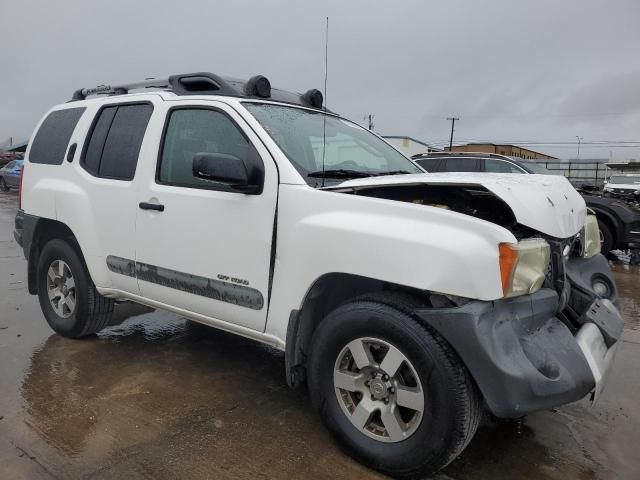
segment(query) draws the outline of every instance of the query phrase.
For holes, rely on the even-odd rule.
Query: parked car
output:
[[[522,173],[533,174],[554,175],[554,173],[547,169],[541,164],[531,160],[526,160],[514,157],[490,153],[460,152],[434,152],[434,153],[414,155],[412,158],[415,162],[429,172],[475,172],[498,173]]]
[[[0,190],[7,192],[11,188],[18,188],[20,175],[24,164],[24,160],[13,160],[4,166],[5,167],[0,168]]]
[[[291,387],[307,384],[312,402],[328,428],[352,456],[396,478],[430,474],[451,462],[471,440],[486,409],[498,417],[513,418],[599,394],[619,343],[623,321],[613,302],[618,292],[606,259],[599,253],[599,227],[580,196],[563,177],[532,178],[525,183],[513,176],[429,175],[375,134],[323,108],[322,92],[311,90],[302,95],[274,89],[263,75],[244,82],[196,72],[133,84],[77,90],[70,102],[53,107],[39,123],[27,152],[15,236],[27,259],[29,293],[38,295],[45,319],[56,333],[73,339],[92,335],[109,325],[115,300],[128,300],[172,311],[189,319],[263,342],[284,351],[286,379]]]
[[[617,174],[609,177],[604,185],[604,193],[614,196],[620,196],[633,199],[637,201],[640,200],[640,174]]]
[[[587,206],[595,212],[598,220],[601,237],[601,252],[606,255],[612,250],[640,250],[640,205],[635,201],[625,201],[621,198],[607,197],[596,191],[584,189],[580,189]],[[415,162],[429,172],[478,172],[556,175],[548,170],[542,164],[527,160],[495,154],[458,152],[439,152],[434,154],[418,155],[412,157]]]

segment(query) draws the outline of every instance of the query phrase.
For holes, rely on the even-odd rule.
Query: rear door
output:
[[[91,218],[85,218],[83,227],[92,230],[97,242],[84,242],[84,246],[91,249],[88,261],[107,266],[111,287],[135,294],[140,293],[135,276],[128,275],[131,273],[122,267],[127,265],[121,259],[135,259],[135,217],[137,212],[136,205],[136,181],[139,176],[138,159],[144,155],[146,130],[154,109],[153,103],[149,101],[107,104],[101,107],[94,118],[82,149],[79,170],[90,193]]]
[[[179,102],[165,102],[166,111],[158,118],[154,130],[162,131],[156,165],[144,165],[151,169],[143,175],[138,194],[138,210],[136,224],[136,269],[142,296],[211,319],[224,321],[254,330],[263,331],[266,320],[270,273],[272,266],[272,245],[278,186],[278,176],[275,164],[265,147],[236,111],[226,104],[216,101],[196,102],[183,100]],[[264,166],[265,175],[263,192],[257,196],[234,191],[225,185],[194,177],[192,171],[192,160],[196,153],[220,153],[234,156],[245,161],[249,155],[257,155]]]

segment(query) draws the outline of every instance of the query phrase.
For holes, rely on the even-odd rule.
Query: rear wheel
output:
[[[93,334],[98,332],[108,325],[112,315],[114,306],[114,301],[99,294],[91,280],[85,265],[77,251],[67,242],[61,239],[55,239],[48,242],[43,249],[40,255],[37,273],[38,289],[38,294],[41,307],[47,322],[56,333],[71,338],[77,338]]]
[[[309,390],[312,401],[321,414],[324,423],[352,456],[375,469],[396,477],[411,477],[431,474],[447,465],[463,450],[475,433],[481,416],[480,397],[467,370],[450,346],[434,331],[418,322],[400,305],[390,305],[387,299],[368,298],[343,305],[327,316],[314,334],[309,363]]]
[[[0,190],[4,192],[5,192],[9,191],[9,187],[6,183],[5,179],[2,177],[0,177]]]

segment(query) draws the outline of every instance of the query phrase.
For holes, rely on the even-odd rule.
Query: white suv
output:
[[[115,300],[128,300],[171,311],[195,321],[264,342],[284,351],[288,385],[308,384],[311,399],[329,429],[353,456],[381,471],[399,477],[429,474],[451,462],[472,439],[483,411],[508,419],[571,402],[600,391],[624,324],[614,304],[616,289],[606,261],[599,253],[599,227],[580,196],[563,177],[501,174],[428,174],[372,132],[324,109],[321,92],[312,89],[303,95],[272,89],[266,77],[258,76],[244,82],[196,72],[134,84],[78,90],[70,102],[54,107],[40,122],[27,150],[15,234],[28,260],[28,291],[38,295],[45,319],[58,334],[75,338],[94,334],[109,325]],[[599,297],[592,289],[595,279],[611,287]]]

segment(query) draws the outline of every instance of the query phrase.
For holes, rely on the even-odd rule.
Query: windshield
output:
[[[389,174],[410,173],[425,173],[412,162],[369,131],[353,123],[338,117],[320,112],[279,105],[245,102],[244,105],[265,129],[299,172],[310,185],[317,186],[322,183],[321,178],[336,180]],[[327,133],[323,143],[323,132]]]
[[[630,184],[628,185],[640,184],[640,175],[631,175],[627,176],[623,175],[615,175],[610,177],[609,183],[614,184]]]
[[[530,171],[531,173],[536,174],[553,175],[557,173],[547,169],[543,164],[535,162],[524,162],[520,161],[523,167]]]

